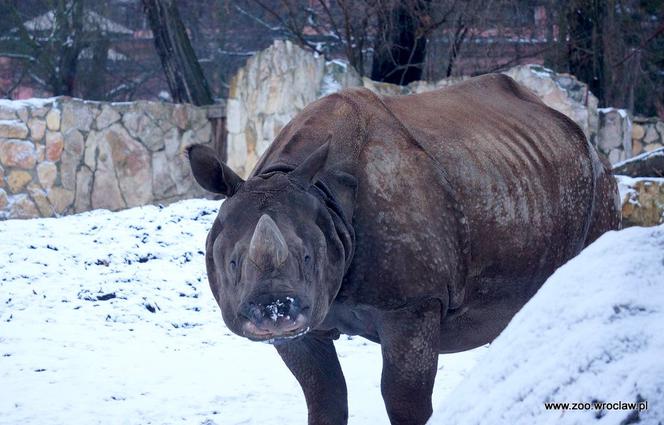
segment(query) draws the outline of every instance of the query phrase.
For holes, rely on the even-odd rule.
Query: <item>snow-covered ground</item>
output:
[[[633,227],[619,232],[609,232],[554,273],[528,304],[519,312],[505,330],[492,344],[476,367],[439,407],[430,423],[464,425],[599,424],[621,424],[664,425],[664,225],[648,228]],[[593,408],[595,401],[613,403],[604,409],[574,410],[546,410],[544,402],[588,403]],[[647,410],[615,410],[617,402],[638,402],[647,402]]]
[[[191,199],[161,209],[151,206],[114,213],[99,211],[61,218],[0,222],[0,424],[256,424],[306,424],[306,408],[299,386],[270,345],[250,342],[228,332],[207,286],[203,260],[204,240],[220,202]],[[360,338],[343,338],[336,343],[348,383],[351,424],[388,424],[380,393],[379,383],[381,362],[379,347]],[[487,349],[482,348],[464,353],[441,356],[433,403],[437,404],[459,383]]]

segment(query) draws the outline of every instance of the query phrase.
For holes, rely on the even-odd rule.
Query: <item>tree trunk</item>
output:
[[[64,0],[59,0],[54,10],[54,22],[53,41],[55,45],[55,56],[53,60],[57,63],[51,70],[49,81],[54,96],[73,96],[78,68],[78,60],[81,50],[85,47],[82,42],[83,32],[84,7],[83,0],[75,0],[70,4]]]
[[[419,23],[413,9],[399,1],[394,3],[384,14],[380,14],[378,18],[378,33],[376,37],[371,76],[372,80],[402,85],[406,85],[410,83],[421,79],[426,53],[426,37],[418,33]]]
[[[172,98],[176,103],[189,103],[200,106],[214,103],[213,97],[180,17],[175,0],[142,0],[154,37],[156,49],[160,57]]]
[[[89,70],[88,82],[82,94],[85,99],[98,100],[104,100],[104,95],[105,81],[110,44],[110,40],[106,38],[103,38],[93,43],[92,48],[92,58]],[[79,87],[79,92],[82,92],[81,87]]]
[[[590,89],[598,98],[601,105],[605,105],[606,95],[605,89],[606,85],[606,74],[603,36],[604,22],[607,6],[604,0],[575,0],[570,5],[567,11],[568,38],[568,60],[569,72],[588,84]]]

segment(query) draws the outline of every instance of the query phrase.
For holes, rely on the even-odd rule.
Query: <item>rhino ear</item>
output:
[[[352,219],[358,184],[357,180],[353,175],[341,170],[337,169],[328,171],[320,175],[317,181],[317,185],[324,188],[327,193],[337,204],[343,212],[346,219]]]
[[[312,183],[317,173],[322,169],[326,162],[329,150],[329,142],[326,142],[318,148],[297,167],[289,174],[292,178],[306,185]]]
[[[217,157],[216,153],[211,147],[203,145],[190,145],[186,149],[193,175],[198,184],[206,190],[215,193],[224,195],[228,197],[232,196],[237,190],[244,180],[235,173]]]

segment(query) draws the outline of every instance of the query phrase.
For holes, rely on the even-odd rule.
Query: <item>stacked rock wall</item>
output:
[[[342,61],[325,62],[323,58],[306,51],[287,41],[276,41],[272,46],[250,58],[245,67],[239,70],[231,82],[230,93],[227,105],[228,154],[229,165],[241,175],[247,176],[253,168],[257,160],[285,124],[309,103],[320,97],[348,87],[361,86],[384,95],[403,95],[423,92],[451,85],[468,77],[455,77],[433,82],[418,81],[405,86],[376,82],[359,76],[352,68]],[[510,69],[505,73],[535,92],[546,104],[568,116],[577,123],[592,142],[596,142],[598,117],[597,100],[584,84],[567,74],[558,74],[536,65],[522,65]]]
[[[633,156],[635,156],[645,152],[651,152],[659,148],[664,147],[664,121],[654,118],[637,117],[633,117],[633,121],[631,129],[632,149]]]
[[[632,141],[632,122],[626,110],[614,108],[602,108],[598,110],[599,123],[598,130],[597,146],[598,150],[606,156],[611,164],[615,164],[631,157],[633,152]]]
[[[211,129],[206,110],[188,105],[178,105],[156,102],[110,103],[90,102],[64,97],[23,101],[0,101],[0,218],[24,218],[57,216],[99,208],[112,210],[203,195],[202,190],[194,183],[188,163],[182,151],[184,146],[194,143],[210,143]]]

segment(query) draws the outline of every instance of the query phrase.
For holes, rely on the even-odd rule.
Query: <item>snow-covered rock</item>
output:
[[[495,341],[469,377],[440,404],[429,423],[462,425],[487,424],[495,425],[542,424],[663,424],[664,417],[664,225],[651,228],[636,227],[606,234],[555,273],[528,304],[518,313],[506,329]],[[618,410],[614,404],[596,410],[594,402],[618,403],[647,403],[647,410],[632,409]],[[545,403],[573,403],[588,403],[588,410],[547,410]]]
[[[620,175],[616,175],[622,206],[622,227],[637,226],[653,226],[664,223],[664,177],[631,177]]]

